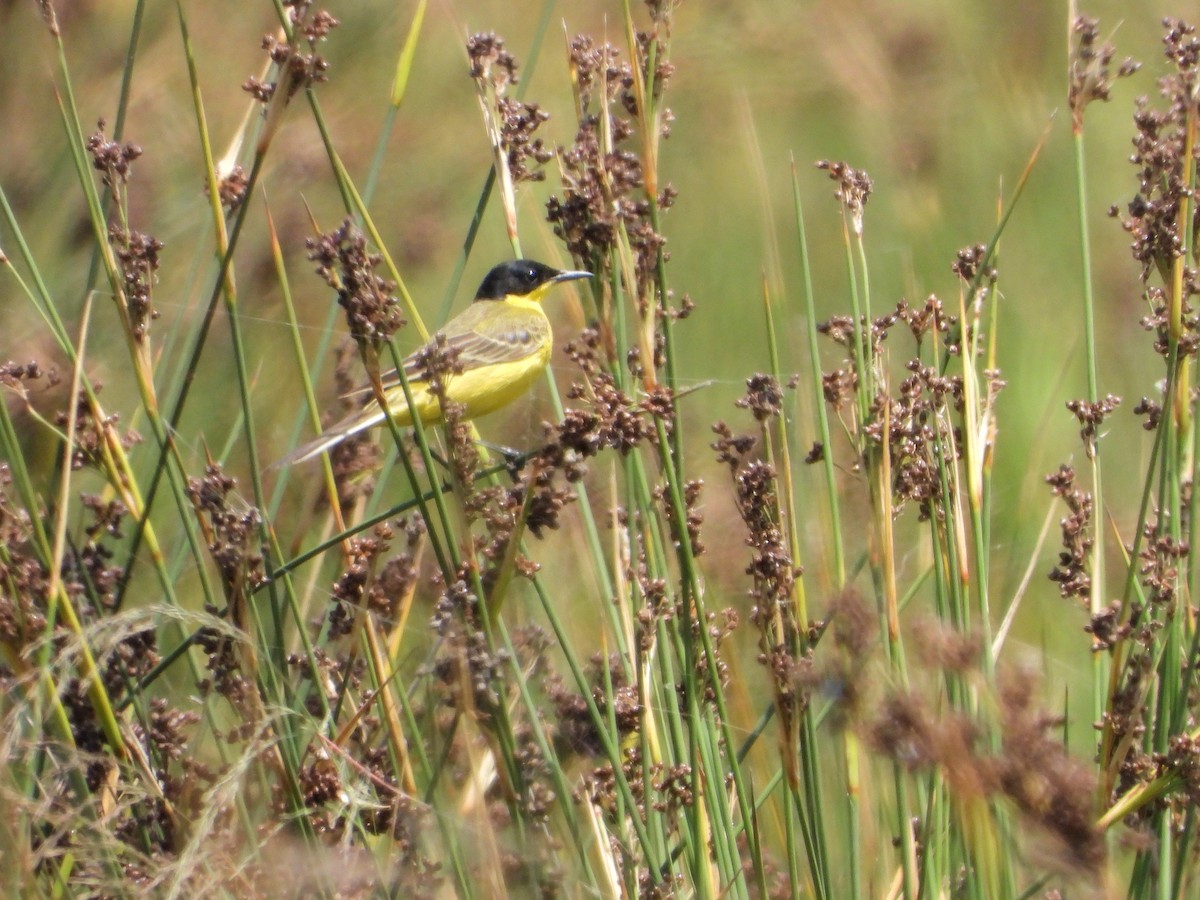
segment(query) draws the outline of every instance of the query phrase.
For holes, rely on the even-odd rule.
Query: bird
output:
[[[467,420],[495,411],[523,395],[550,362],[553,346],[552,327],[540,304],[552,287],[561,283],[592,277],[592,273],[579,270],[559,270],[528,258],[498,264],[486,274],[470,306],[445,324],[427,345],[406,357],[402,364],[412,398],[410,407],[395,369],[382,378],[383,393],[391,416],[398,427],[410,426],[418,418],[424,426],[443,422],[441,402],[428,384],[427,361],[431,353],[441,353],[454,361],[452,371],[446,376],[445,391],[448,401],[462,405]],[[298,448],[277,465],[289,465],[313,459],[351,436],[384,422],[388,415],[373,398],[360,410],[331,426],[315,440]],[[352,393],[371,392],[369,386]]]

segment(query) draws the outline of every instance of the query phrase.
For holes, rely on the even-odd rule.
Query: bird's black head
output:
[[[494,267],[484,278],[476,295],[475,300],[499,300],[509,296],[540,298],[541,294],[554,283],[591,276],[588,272],[561,271],[536,261],[525,259],[503,262]]]

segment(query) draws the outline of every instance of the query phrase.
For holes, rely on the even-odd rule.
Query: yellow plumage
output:
[[[455,372],[446,376],[446,393],[449,400],[464,406],[467,419],[493,412],[524,394],[549,363],[554,345],[550,323],[541,307],[541,300],[556,283],[591,276],[583,271],[559,271],[533,261],[519,260],[494,267],[481,285],[472,305],[448,322],[439,333],[447,354],[454,360]],[[425,425],[441,422],[443,413],[438,399],[427,384],[419,350],[403,362],[413,400],[409,407],[396,372],[383,379],[384,395],[396,426],[410,426],[417,417]],[[301,462],[314,457],[353,435],[382,423],[386,415],[373,398],[361,410],[331,427],[318,439],[292,453],[282,464]],[[369,386],[354,393],[371,393]]]

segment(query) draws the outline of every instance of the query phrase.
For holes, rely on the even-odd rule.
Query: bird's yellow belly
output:
[[[551,348],[547,346],[526,358],[484,367],[450,376],[447,386],[448,397],[453,402],[465,405],[465,418],[470,419],[490,413],[514,401],[528,390],[549,362]],[[424,425],[439,424],[443,418],[439,401],[426,384],[413,384],[412,389],[414,410],[398,409],[395,418],[399,426],[411,424],[414,417],[411,413],[415,411]]]

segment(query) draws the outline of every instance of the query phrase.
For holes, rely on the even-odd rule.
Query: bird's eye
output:
[[[537,281],[537,271],[531,267],[526,267],[522,273],[522,279],[532,285]]]

